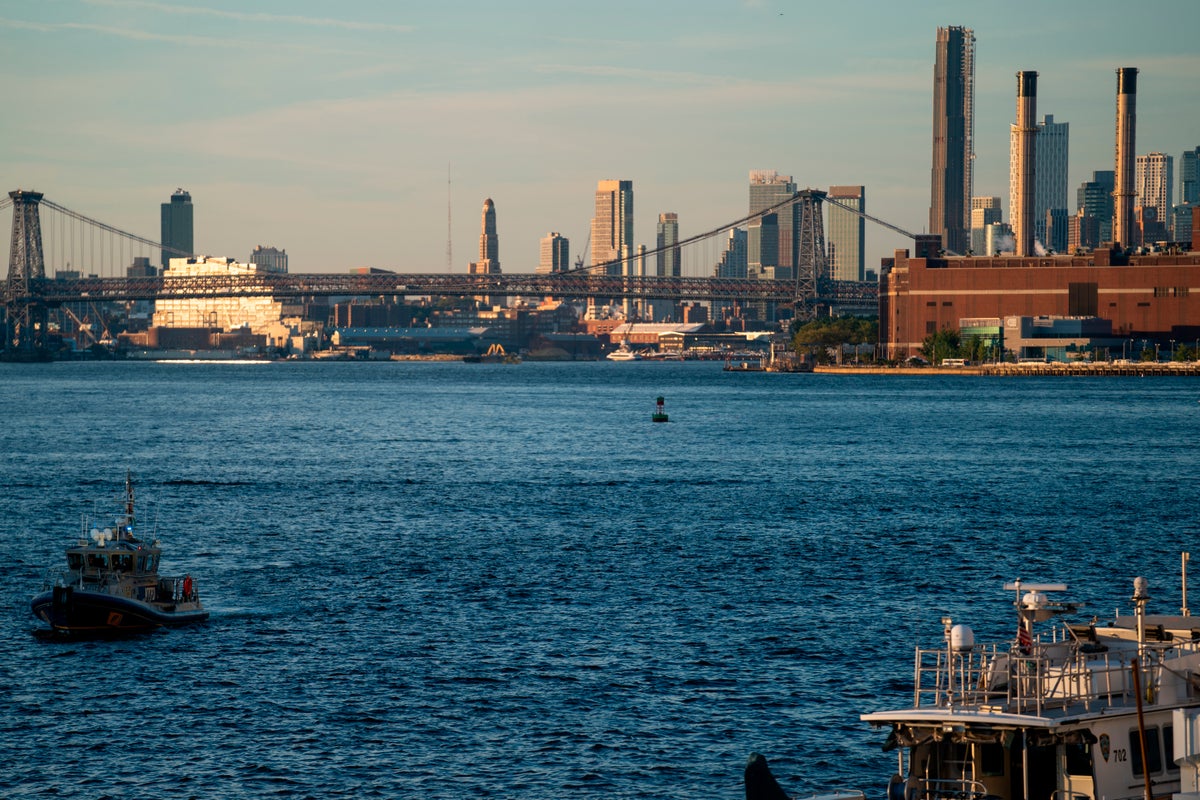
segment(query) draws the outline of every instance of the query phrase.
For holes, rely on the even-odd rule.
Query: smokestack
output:
[[[1037,72],[1023,71],[1017,73],[1018,82],[1017,101],[1017,160],[1015,171],[1017,183],[1016,192],[1016,208],[1012,209],[1012,218],[1014,223],[1015,255],[1020,257],[1034,255],[1035,152],[1037,131],[1036,116]]]
[[[1136,80],[1139,69],[1126,67],[1117,69],[1116,143],[1113,235],[1114,243],[1127,247],[1133,242],[1135,226],[1134,219],[1134,203],[1136,195],[1134,184],[1136,111]]]

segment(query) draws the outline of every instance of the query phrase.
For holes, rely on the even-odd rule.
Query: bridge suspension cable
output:
[[[43,198],[40,204],[79,222],[85,223],[101,230],[147,246],[184,257],[190,257],[194,254],[173,248],[148,238],[122,230],[69,209],[51,201]]]

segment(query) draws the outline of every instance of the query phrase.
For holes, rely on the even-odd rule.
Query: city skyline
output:
[[[1178,22],[1134,40],[1117,2],[1016,3],[990,10],[935,2],[917,9],[878,5],[867,15],[754,2],[566,9],[536,2],[513,10],[469,2],[457,11],[353,6],[331,12],[306,3],[264,4],[253,11],[182,6],[136,0],[95,0],[15,7],[0,15],[0,38],[11,58],[2,80],[14,110],[0,121],[0,168],[13,188],[33,189],[68,207],[139,235],[156,235],[159,206],[180,186],[193,196],[196,247],[211,256],[238,255],[266,240],[289,252],[292,272],[340,272],[353,267],[464,273],[479,234],[477,212],[484,197],[504,208],[505,271],[534,273],[544,232],[559,231],[583,252],[598,180],[618,175],[638,188],[634,247],[652,246],[658,214],[678,213],[682,238],[744,216],[747,172],[766,168],[793,176],[799,188],[863,184],[872,195],[871,214],[916,233],[927,229],[935,36],[938,26],[970,27],[975,43],[974,195],[1006,195],[1013,74],[1026,69],[1039,72],[1038,112],[1071,125],[1069,188],[1113,166],[1116,68],[1138,67],[1137,155],[1159,151],[1176,158],[1200,144],[1200,90],[1192,84],[1200,62],[1192,36],[1200,10],[1185,0],[1163,0],[1138,13]],[[879,226],[867,224],[865,267],[911,243]],[[682,258],[684,274],[712,274],[726,236]],[[448,215],[455,260],[447,266]]]

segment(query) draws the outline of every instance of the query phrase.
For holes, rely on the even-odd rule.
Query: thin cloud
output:
[[[245,22],[276,24],[289,24],[360,31],[370,31],[404,33],[409,33],[414,30],[413,26],[378,22],[362,22],[325,18],[231,11],[209,8],[170,5],[142,0],[84,0],[88,5],[155,11],[161,13],[203,16]]]

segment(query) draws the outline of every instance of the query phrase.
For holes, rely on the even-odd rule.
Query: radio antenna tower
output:
[[[448,161],[447,170],[447,242],[446,255],[447,261],[446,265],[448,273],[453,271],[452,240],[452,216],[451,193],[451,165]]]

